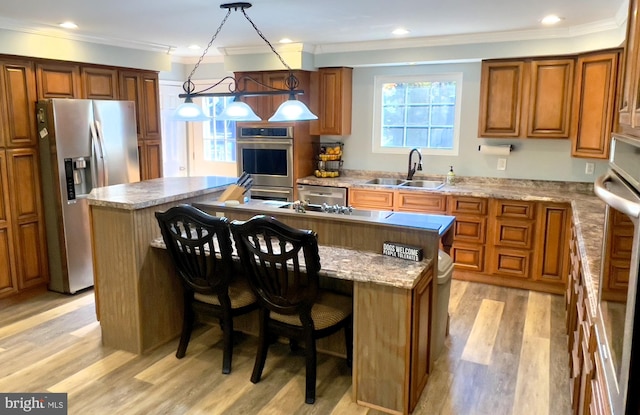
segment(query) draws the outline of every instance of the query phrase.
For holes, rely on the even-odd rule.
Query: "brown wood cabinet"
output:
[[[80,66],[76,64],[39,62],[36,66],[38,93],[38,99],[61,98],[82,98],[81,87]]]
[[[116,69],[83,66],[81,69],[82,91],[82,97],[87,99],[108,100],[115,100],[119,98],[118,77],[118,73]]]
[[[12,227],[9,192],[5,151],[0,149],[0,297],[17,292],[18,288]]]
[[[141,180],[147,180],[162,177],[162,144],[161,140],[138,140],[138,148],[140,172],[140,176]]]
[[[447,210],[447,196],[443,194],[433,194],[420,192],[404,191],[397,191],[394,196],[395,202],[395,209],[393,210],[412,212],[438,214],[446,214]]]
[[[352,119],[352,68],[344,67],[320,68],[315,72],[311,72],[310,100],[310,108],[318,117],[318,121],[310,121],[310,134],[315,135],[350,135]]]
[[[627,26],[626,40],[623,55],[623,71],[621,75],[621,86],[619,90],[620,96],[618,100],[618,131],[635,136],[640,136],[640,91],[638,91],[640,74],[640,67],[639,63],[640,51],[639,45],[640,41],[640,25],[638,25],[638,0],[630,0]]]
[[[566,204],[539,202],[537,208],[537,222],[535,250],[537,255],[533,278],[533,280],[564,287],[566,283],[566,277],[568,269],[569,247],[570,227],[570,207]]]
[[[462,196],[450,196],[448,214],[455,216],[453,243],[451,250],[451,255],[456,269],[467,270],[477,272],[483,272],[485,265],[485,248],[487,224],[487,211],[488,199],[482,198]]]
[[[581,257],[575,228],[571,225],[570,256],[570,270],[568,274],[567,288],[565,292],[566,322],[568,341],[570,383],[572,410],[572,414],[580,414],[607,415],[611,414],[607,389],[604,380],[595,331],[594,320],[594,314],[590,304],[582,270]]]
[[[489,273],[496,275],[526,279],[530,277],[533,251],[535,223],[534,218],[536,202],[492,199],[490,208],[491,228],[490,232],[491,238],[488,248],[489,256]]]
[[[287,89],[285,82],[289,75],[289,70],[283,70],[280,71],[235,72],[235,78],[240,80],[238,89],[249,92],[262,91],[268,91],[270,89],[260,84],[279,89]],[[243,97],[240,99],[248,104],[261,119],[265,121],[272,116],[281,104],[289,98],[288,95],[274,95],[272,96],[265,96]],[[296,89],[302,89],[306,93],[295,97],[309,107],[310,103],[310,72],[299,70],[291,71],[300,83]]]
[[[9,147],[10,148],[36,146],[37,140],[34,104],[36,99],[36,88],[33,63],[25,60],[2,59],[0,63],[0,82],[2,86],[0,97],[0,147]]]
[[[574,58],[563,58],[561,59],[529,59],[489,61],[483,61],[482,66],[480,101],[479,136],[491,138],[516,138],[520,137],[543,138],[568,138],[570,133],[571,107],[573,84]]]
[[[37,150],[32,148],[6,150],[8,186],[11,197],[11,217],[13,224],[13,237],[18,288],[23,289],[36,285],[40,285],[48,281],[48,266],[46,256],[46,242],[41,198]]]
[[[612,51],[581,55],[577,60],[574,91],[572,126],[572,156],[576,157],[608,159],[611,133],[614,129],[615,92],[616,92],[620,51]]]
[[[525,71],[530,70],[523,61],[483,61],[481,75],[479,137],[520,137],[521,107],[526,95],[525,86]]]
[[[136,109],[136,118],[139,143],[139,152],[141,180],[145,180],[162,177],[161,124],[160,113],[158,76],[156,72],[140,71],[119,71],[120,99],[134,101]]]
[[[349,204],[355,208],[381,210],[394,210],[394,191],[392,190],[364,189],[354,188],[349,190]]]
[[[430,371],[430,367],[431,349],[430,344],[432,340],[431,334],[433,303],[434,296],[433,289],[433,275],[431,270],[428,275],[423,276],[416,286],[412,291],[412,310],[411,315],[412,321],[411,356],[410,360],[411,364],[409,394],[409,411],[412,411],[415,407],[427,382]]]
[[[608,249],[603,258],[603,264],[602,299],[608,301],[626,302],[629,279],[629,267],[631,260],[634,228],[633,224],[627,215],[621,213],[615,209],[611,209],[607,219],[608,223],[605,229],[608,229],[607,240],[604,244]]]

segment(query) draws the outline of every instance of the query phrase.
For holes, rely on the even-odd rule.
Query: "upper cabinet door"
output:
[[[482,66],[482,74],[480,96],[480,103],[479,136],[500,138],[507,137],[520,137],[521,107],[525,93],[525,72],[527,68],[524,61],[491,62],[483,61]]]
[[[161,138],[161,130],[158,75],[154,72],[136,71],[120,71],[119,81],[120,85],[120,99],[134,101],[135,103],[137,131],[139,139],[145,139],[156,140]]]
[[[0,77],[2,84],[0,102],[4,110],[2,116],[2,125],[0,132],[0,146],[15,147],[29,147],[37,144],[37,136],[34,110],[36,98],[36,88],[33,63],[27,61],[13,60],[0,61],[1,72]]]
[[[629,5],[628,22],[622,67],[624,71],[621,76],[622,84],[620,90],[620,96],[618,102],[618,123],[622,131],[628,133],[633,133],[632,129],[635,126],[632,119],[633,113],[637,107],[637,97],[638,67],[638,61],[640,34],[640,26],[637,21],[637,16],[638,2],[634,0],[630,0]]]
[[[65,64],[39,63],[36,65],[37,77],[37,92],[38,99],[61,98],[82,98],[81,92],[80,71],[79,65]]]
[[[311,104],[310,108],[318,117],[318,121],[311,121],[310,128],[313,135],[351,135],[352,108],[352,68],[344,67],[336,68],[320,68],[311,78],[310,92],[304,91],[309,94]]]
[[[527,119],[527,136],[539,138],[569,138],[570,130],[571,108],[573,86],[574,58],[554,60],[535,60],[531,61],[530,80],[530,89]]]
[[[608,159],[611,133],[614,127],[614,115],[618,60],[620,55],[618,51],[586,55],[579,57],[577,62],[574,89],[574,97],[572,127],[572,156],[577,157]]]
[[[144,123],[145,139],[156,140],[161,138],[161,123],[159,97],[159,86],[157,73],[142,73],[140,84],[142,90],[140,95],[143,100],[143,104],[142,108],[144,111]]]
[[[118,99],[118,81],[117,70],[113,69],[86,67],[82,67],[81,69],[82,87],[82,96],[87,99],[110,100],[114,100]]]

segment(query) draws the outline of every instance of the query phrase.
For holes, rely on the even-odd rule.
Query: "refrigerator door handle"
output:
[[[108,175],[107,164],[105,160],[105,148],[103,140],[103,133],[102,128],[100,122],[96,120],[94,121],[96,132],[97,137],[97,141],[99,145],[101,154],[102,178],[102,186],[109,186],[108,179]]]
[[[103,168],[104,160],[104,156],[97,132],[96,127],[92,121],[90,124],[91,136],[92,148],[93,162],[92,169],[92,173],[96,179],[97,187],[101,187],[105,186],[104,179],[104,173]]]

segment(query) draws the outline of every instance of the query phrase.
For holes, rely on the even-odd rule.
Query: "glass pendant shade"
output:
[[[290,99],[282,103],[272,117],[267,121],[272,122],[301,121],[312,120],[316,120],[319,118],[311,112],[304,103],[299,101],[294,98],[290,98]]]
[[[215,118],[219,120],[238,121],[261,121],[261,118],[256,115],[249,105],[245,103],[240,101],[234,100],[233,102],[229,103],[226,108]]]
[[[173,114],[173,119],[181,121],[206,121],[211,118],[205,115],[201,107],[192,101],[191,97],[187,97],[184,103],[180,104],[175,110]]]

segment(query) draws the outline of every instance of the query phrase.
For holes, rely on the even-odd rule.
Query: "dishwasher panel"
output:
[[[347,188],[326,186],[306,185],[297,185],[298,197],[301,200],[307,201],[311,204],[315,204],[320,205],[324,203],[331,205],[347,206]]]

